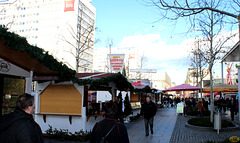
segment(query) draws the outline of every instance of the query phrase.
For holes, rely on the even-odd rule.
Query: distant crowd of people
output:
[[[209,112],[208,105],[210,105],[210,99],[209,97],[209,102],[207,99],[203,98],[192,98],[194,97],[188,98],[181,98],[181,99],[178,97],[173,98],[165,97],[163,99],[163,103],[167,108],[172,107],[176,107],[178,103],[183,102],[184,104],[184,114],[188,112],[194,111],[198,111],[198,116],[203,116],[203,112]],[[215,111],[220,111],[218,112],[224,113],[228,110],[229,110],[231,115],[231,119],[234,120],[234,115],[238,115],[237,114],[239,110],[239,104],[235,97],[227,98],[223,98],[222,96],[222,98],[214,100]]]

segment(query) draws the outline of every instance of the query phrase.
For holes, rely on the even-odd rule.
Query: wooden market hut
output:
[[[35,93],[35,119],[42,129],[43,133],[47,130],[50,124],[53,128],[62,129],[67,129],[72,132],[83,130],[90,130],[96,122],[102,118],[102,116],[97,119],[98,115],[93,115],[91,116],[87,115],[88,95],[90,90],[100,90],[109,91],[114,97],[117,90],[124,91],[133,88],[124,76],[119,73],[112,74],[110,73],[102,74],[104,73],[92,73],[78,74],[73,70],[69,68],[64,64],[55,59],[45,51],[35,46],[30,45],[25,38],[13,33],[8,32],[7,28],[0,26],[0,60],[1,64],[0,73],[0,101],[2,105],[0,111],[7,109],[11,108],[10,112],[14,110],[15,101],[18,95],[25,93]],[[8,105],[6,101],[11,101]],[[33,80],[35,85],[33,88]]]
[[[4,106],[0,106],[0,118],[4,114],[10,113],[10,112],[14,111],[15,107],[16,99],[20,94],[27,93],[31,94],[32,90],[32,78],[35,76],[58,76],[62,80],[69,80],[74,77],[75,71],[70,69],[65,65],[59,62],[46,52],[42,49],[35,46],[30,45],[25,38],[13,33],[9,32],[7,28],[0,26],[0,86],[0,104]]]

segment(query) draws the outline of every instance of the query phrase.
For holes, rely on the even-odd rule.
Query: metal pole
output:
[[[221,62],[221,72],[222,84],[224,83],[223,72],[223,62]]]
[[[239,84],[240,80],[240,67],[238,67],[238,103],[240,103],[240,99],[239,95],[240,83]],[[238,112],[239,120],[240,122],[240,110],[238,111],[239,113]],[[240,108],[240,104],[239,105],[239,110]]]

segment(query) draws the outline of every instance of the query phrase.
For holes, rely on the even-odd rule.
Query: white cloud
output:
[[[148,34],[146,35],[142,35],[128,36],[124,38],[123,39],[120,44],[120,47],[134,47],[147,58],[147,62],[144,64],[144,68],[155,69],[159,70],[160,71],[166,71],[170,77],[172,81],[176,82],[178,84],[184,83],[186,75],[188,66],[187,62],[188,50],[190,46],[189,45],[191,44],[187,44],[192,40],[184,41],[182,44],[178,45],[167,45],[163,40],[160,35],[161,34]]]

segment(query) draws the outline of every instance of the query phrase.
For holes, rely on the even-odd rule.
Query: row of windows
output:
[[[87,14],[83,12],[79,9],[78,12],[78,20],[81,21],[81,18],[84,18],[88,20],[88,22],[89,20],[91,24],[94,24],[94,20],[87,15]]]
[[[37,19],[36,21],[28,21],[24,22],[14,23],[14,25],[22,25],[30,23],[38,23]]]
[[[90,12],[90,16],[91,14],[94,18],[94,13],[81,2],[81,0],[79,0],[79,9],[81,9],[81,8],[88,12],[89,14]]]
[[[26,14],[22,14],[18,16],[15,16],[18,18],[19,17],[23,18],[21,17],[33,16],[31,15],[35,16],[39,16],[39,13],[32,13],[28,14],[24,15]]]
[[[29,6],[31,7],[27,6],[29,7],[19,7],[19,9],[24,10],[32,8],[39,8],[41,6]]]

